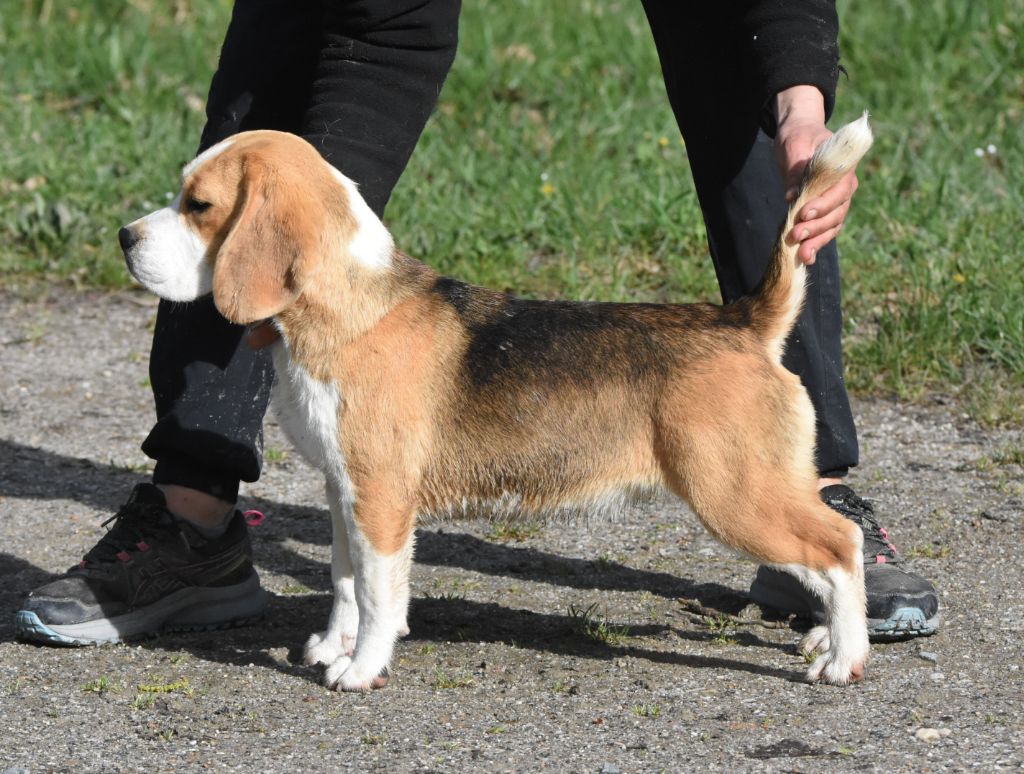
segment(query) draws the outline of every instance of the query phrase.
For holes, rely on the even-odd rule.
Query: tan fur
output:
[[[330,237],[352,231],[346,193],[335,184],[318,159],[290,154],[287,149],[266,142],[266,132],[251,132],[235,140],[229,152],[219,155],[197,169],[183,184],[180,211],[208,246],[208,256],[215,259],[213,284],[215,301],[220,312],[236,323],[247,323],[273,316],[291,304],[315,276],[326,255],[336,253],[338,246]],[[188,213],[188,202],[190,198],[216,205],[203,213]],[[314,197],[318,204],[310,208],[307,197]],[[272,166],[273,180],[268,180]]]
[[[695,373],[680,378],[678,388],[664,404],[666,415],[660,425],[671,429],[663,443],[670,487],[694,506],[707,528],[724,542],[764,562],[780,564],[797,563],[818,571],[839,565],[852,572],[855,556],[850,549],[852,523],[841,519],[820,501],[815,492],[817,475],[811,463],[814,439],[813,413],[802,409],[807,397],[797,378],[759,353],[742,352],[717,355]]]
[[[572,503],[586,504],[617,488],[667,486],[689,501],[711,533],[763,562],[804,564],[816,569],[853,563],[846,523],[820,502],[814,490],[813,430],[800,382],[766,355],[760,338],[742,332],[707,331],[707,351],[681,363],[668,383],[609,382],[592,391],[567,390],[532,401],[522,390],[466,395],[458,376],[467,334],[452,309],[427,293],[437,275],[402,255],[392,273],[371,276],[341,259],[333,270],[324,269],[325,256],[350,240],[353,221],[345,216],[345,199],[318,162],[292,143],[267,143],[263,131],[248,136],[186,180],[185,193],[207,201],[239,196],[227,222],[206,224],[199,215],[195,227],[213,242],[215,302],[227,318],[244,323],[276,314],[296,360],[317,380],[336,383],[345,399],[338,432],[359,502],[357,518],[377,552],[392,554],[404,545],[418,511],[444,511],[463,499],[496,500],[515,489],[524,510],[541,511]],[[287,187],[291,180],[276,181],[272,207],[264,190],[265,164],[284,153],[295,180],[327,207],[314,206]],[[684,332],[688,339],[702,337],[700,324]]]
[[[275,315],[293,360],[318,381],[336,386],[341,398],[337,434],[355,496],[355,522],[378,554],[393,555],[407,547],[418,515],[511,498],[518,511],[547,511],[598,503],[612,491],[666,486],[690,503],[711,534],[761,562],[803,565],[817,572],[840,566],[851,573],[859,560],[854,526],[821,503],[816,492],[813,409],[798,379],[779,365],[779,335],[787,330],[803,296],[786,283],[798,281],[790,249],[780,247],[764,295],[724,308],[709,306],[580,306],[565,313],[579,318],[581,344],[539,326],[537,337],[551,336],[551,343],[536,344],[539,360],[506,367],[502,322],[507,296],[476,288],[438,292],[441,279],[431,269],[398,252],[379,271],[360,265],[346,251],[357,225],[347,210],[346,197],[312,147],[286,134],[248,133],[184,182],[186,195],[229,203],[219,220],[188,216],[192,226],[210,242],[215,304],[227,318],[244,323]],[[508,358],[516,355],[520,327],[510,331]]]

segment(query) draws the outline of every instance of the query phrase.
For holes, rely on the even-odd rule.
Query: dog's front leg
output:
[[[408,631],[406,621],[409,576],[413,546],[412,509],[379,508],[373,503],[359,502],[348,524],[348,540],[354,576],[355,597],[358,608],[358,634],[354,652],[351,656],[342,654],[328,666],[325,677],[326,685],[337,690],[364,691],[385,686],[388,679],[387,669],[396,639]]]
[[[333,604],[326,631],[312,634],[306,643],[304,660],[307,665],[321,664],[329,666],[341,657],[353,655],[357,639],[359,616],[354,587],[353,569],[348,536],[348,524],[353,522],[353,504],[351,496],[346,496],[336,484],[328,480],[326,490],[332,523],[332,562],[331,569],[333,592]]]

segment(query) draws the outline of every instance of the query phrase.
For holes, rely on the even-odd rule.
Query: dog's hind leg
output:
[[[798,493],[783,480],[768,486],[745,486],[743,490],[717,502],[711,502],[698,486],[690,489],[690,501],[701,520],[716,537],[760,562],[790,572],[811,592],[823,601],[826,614],[825,625],[812,631],[800,644],[804,653],[821,652],[807,672],[808,679],[843,685],[863,678],[868,648],[860,529],[817,500],[815,492]],[[765,484],[767,476],[750,476]]]
[[[803,642],[803,650],[821,652],[808,671],[807,678],[842,685],[862,678],[868,651],[860,528],[823,504],[817,494],[813,457],[813,412],[806,394],[792,376],[753,360],[732,362],[721,362],[718,369],[707,372],[707,384],[688,385],[684,393],[675,394],[658,419],[659,435],[657,454],[668,485],[686,500],[713,535],[763,564],[774,565],[792,574],[825,603],[826,625],[813,631]]]
[[[841,566],[815,570],[800,564],[773,565],[793,574],[804,586],[823,601],[826,613],[825,625],[814,627],[801,641],[799,648],[807,656],[817,655],[807,673],[807,679],[841,685],[862,679],[868,650],[868,644],[864,613],[865,607],[863,569],[861,558],[861,534],[858,528],[855,534],[856,555],[852,572]]]

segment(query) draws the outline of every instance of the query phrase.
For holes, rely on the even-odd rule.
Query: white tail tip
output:
[[[816,150],[810,165],[817,171],[828,171],[841,174],[854,167],[872,145],[873,135],[868,120],[868,114],[866,110],[860,118],[843,126]]]

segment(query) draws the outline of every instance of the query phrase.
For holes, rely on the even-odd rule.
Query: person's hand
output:
[[[824,101],[820,91],[814,86],[800,85],[780,92],[776,97],[777,132],[775,142],[776,154],[785,185],[787,202],[792,202],[795,197],[803,172],[815,149],[832,134],[824,125]],[[817,251],[835,237],[841,229],[858,184],[854,168],[836,184],[821,195],[805,203],[797,214],[794,228],[786,237],[790,244],[800,243],[797,255],[807,265],[814,263]]]

